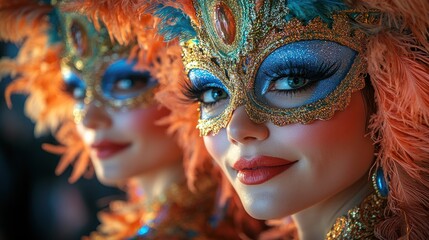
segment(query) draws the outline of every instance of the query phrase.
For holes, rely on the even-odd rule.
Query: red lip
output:
[[[234,164],[233,168],[238,171],[237,176],[238,180],[244,184],[249,185],[255,185],[263,183],[269,180],[279,174],[283,172],[293,165],[296,161],[290,161],[285,159],[267,156],[259,156],[249,160],[241,158]]]
[[[114,155],[128,147],[131,143],[120,143],[108,141],[104,140],[106,141],[101,141],[97,143],[91,145],[91,148],[95,151],[98,158],[101,159],[106,159]]]

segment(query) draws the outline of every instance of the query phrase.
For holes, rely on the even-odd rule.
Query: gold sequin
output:
[[[79,123],[85,115],[86,111],[84,105],[88,105],[90,102],[95,101],[114,110],[131,109],[138,107],[147,107],[154,103],[154,95],[157,90],[158,86],[156,85],[150,89],[146,90],[137,96],[120,100],[107,97],[103,95],[101,87],[101,80],[104,73],[110,64],[121,59],[128,59],[133,43],[126,46],[120,45],[112,41],[105,27],[96,30],[93,24],[84,16],[76,13],[64,12],[59,12],[60,24],[61,22],[59,31],[64,43],[64,49],[62,57],[61,68],[64,75],[72,72],[85,82],[86,86],[85,98],[82,105],[75,107],[73,114],[75,122]]]
[[[333,226],[326,236],[325,240],[338,240],[361,239],[377,239],[374,235],[374,226],[378,223],[384,218],[383,211],[386,205],[387,200],[379,197],[376,193],[372,193],[364,199],[360,205],[348,211],[347,216],[342,216],[338,218]]]
[[[221,129],[227,126],[233,111],[240,105],[245,105],[246,110],[252,120],[259,123],[269,121],[280,126],[292,123],[300,123],[305,124],[318,119],[325,120],[331,118],[336,110],[344,110],[350,101],[351,93],[364,88],[364,76],[366,68],[366,64],[362,56],[365,50],[366,36],[363,32],[356,30],[349,21],[352,14],[355,20],[360,22],[371,21],[370,13],[350,10],[341,11],[333,14],[331,25],[317,18],[305,23],[297,19],[284,20],[289,11],[283,1],[275,2],[267,1],[256,11],[253,3],[238,1],[224,1],[233,12],[236,26],[234,42],[227,44],[218,35],[212,24],[214,10],[218,1],[212,1],[203,1],[202,6],[196,4],[197,18],[201,27],[197,27],[197,39],[192,39],[182,44],[183,54],[183,60],[187,74],[193,69],[200,69],[208,71],[220,79],[230,93],[230,103],[221,114],[213,118],[205,119],[200,119],[197,126],[201,135],[215,134]],[[337,88],[324,99],[297,108],[281,109],[264,105],[253,96],[254,80],[260,65],[267,56],[278,48],[286,44],[306,40],[323,40],[336,42],[352,49],[358,53],[357,58],[350,72]]]

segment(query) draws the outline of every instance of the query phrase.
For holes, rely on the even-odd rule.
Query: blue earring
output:
[[[388,189],[388,185],[384,176],[384,173],[382,168],[380,167],[378,167],[372,176],[372,180],[374,188],[376,191],[379,197],[383,198],[387,198],[389,190]]]

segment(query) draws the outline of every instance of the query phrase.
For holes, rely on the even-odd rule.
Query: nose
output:
[[[111,126],[112,122],[112,120],[109,114],[106,110],[105,106],[103,106],[100,102],[96,101],[91,101],[90,103],[85,106],[85,112],[81,123],[87,128],[93,129],[106,128]]]
[[[261,141],[266,139],[269,135],[269,130],[265,123],[258,124],[252,121],[248,116],[245,110],[244,106],[239,106],[233,113],[230,121],[227,126],[227,133],[229,141],[234,144],[247,144],[256,141]]]

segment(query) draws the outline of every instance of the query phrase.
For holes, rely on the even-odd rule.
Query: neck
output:
[[[371,189],[370,182],[367,175],[364,175],[360,180],[348,188],[334,196],[309,208],[297,213],[292,216],[298,229],[299,239],[303,240],[324,239],[326,235],[329,231],[337,218],[341,216],[346,215],[349,210],[358,205],[359,205],[362,200],[371,193]]]
[[[130,183],[134,192],[135,190],[138,197],[143,196],[144,198],[144,202],[149,204],[160,200],[160,198],[165,197],[170,187],[175,184],[182,184],[185,180],[185,176],[182,163],[180,160],[178,163],[173,165],[165,166],[156,170],[144,173],[131,179]]]

